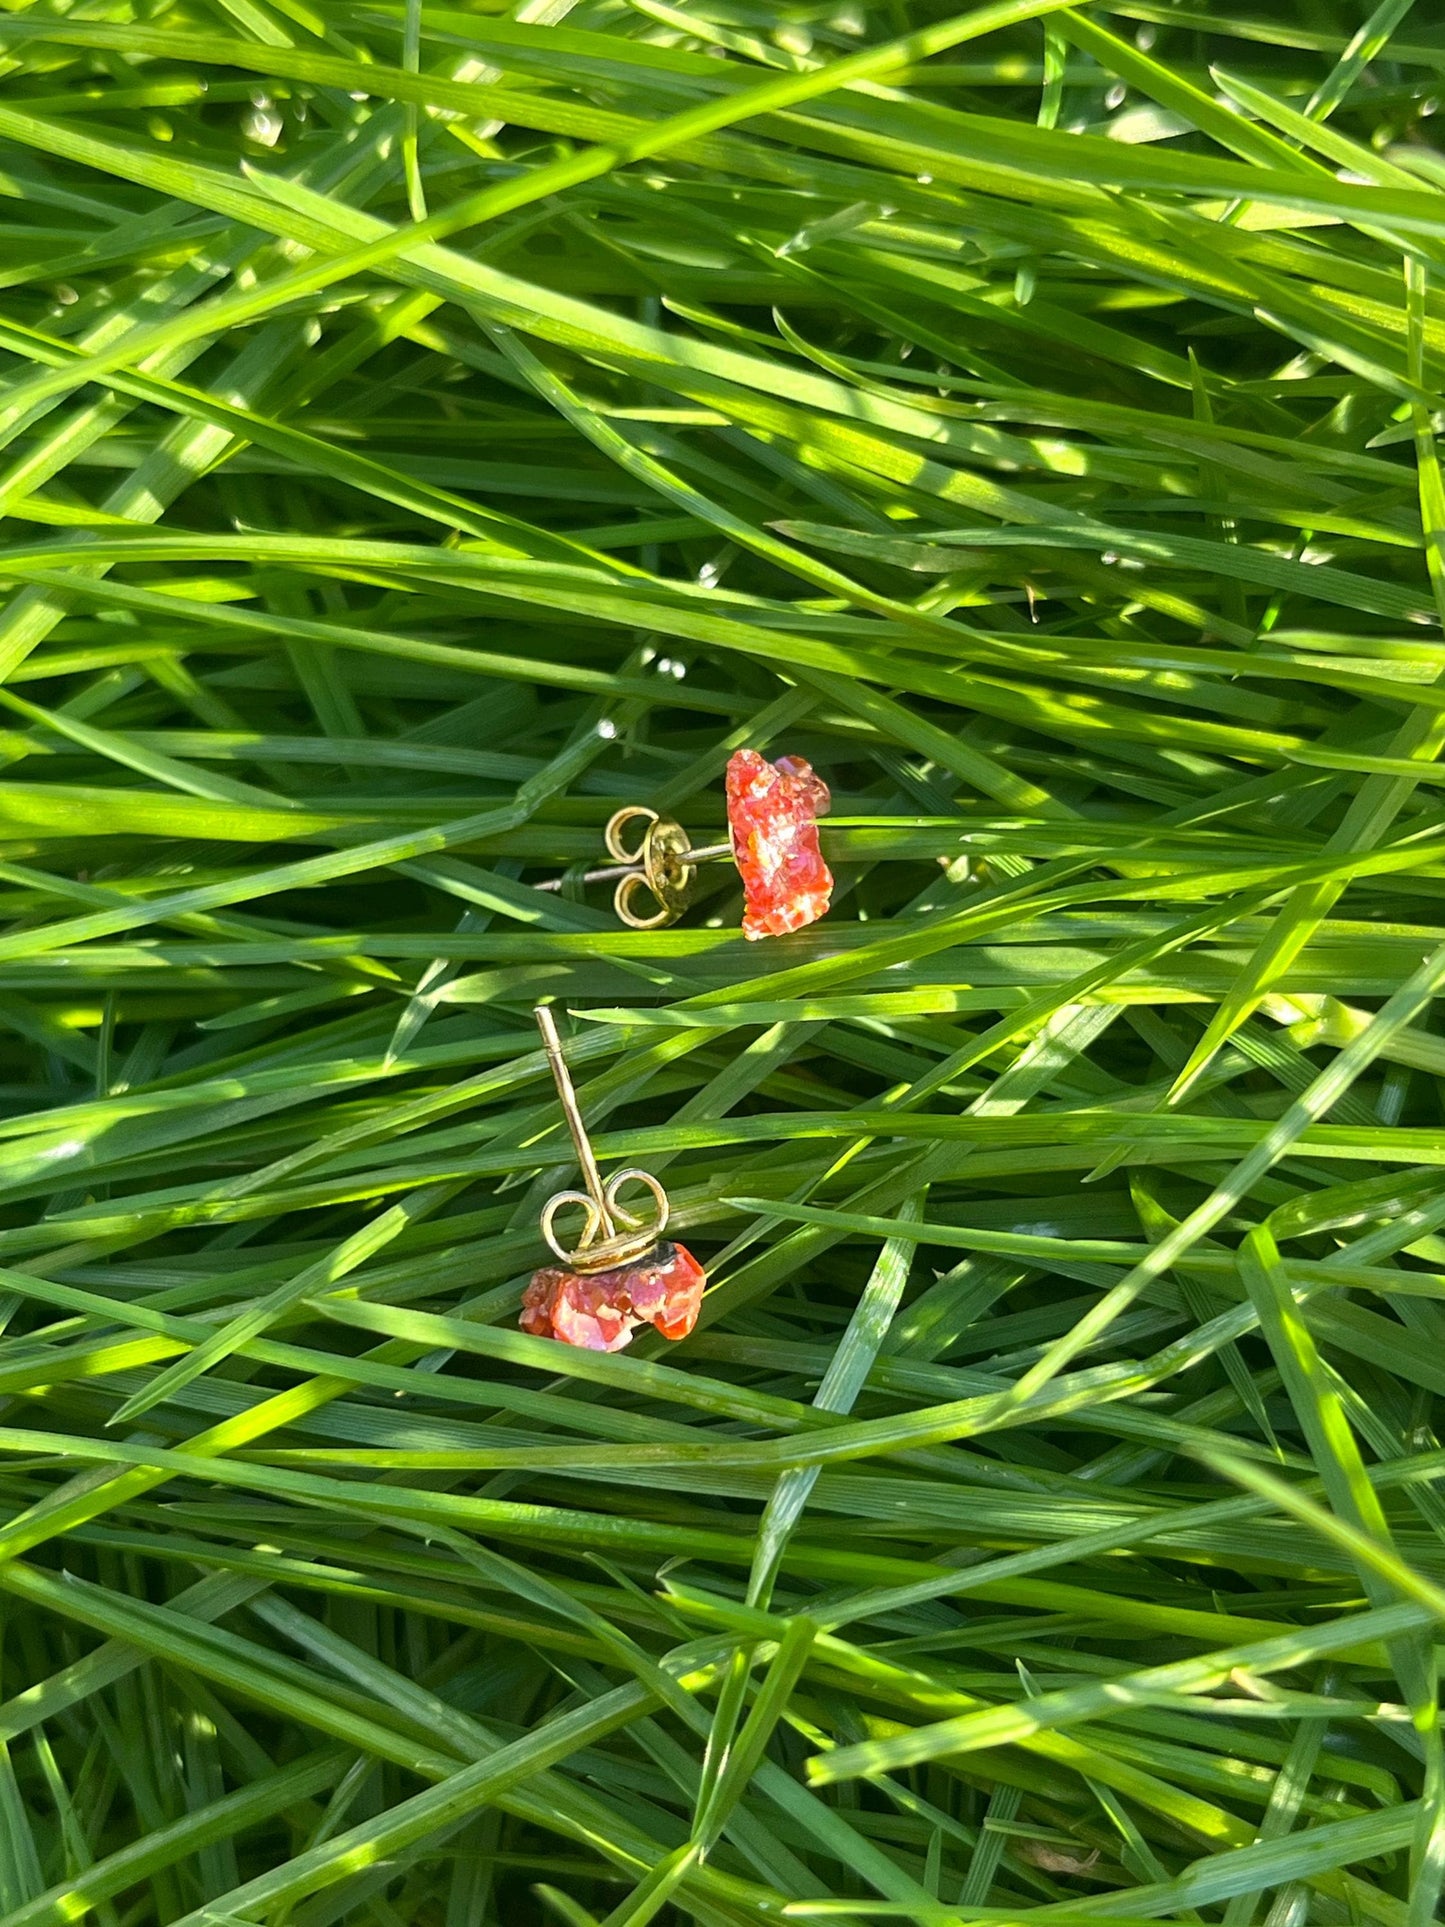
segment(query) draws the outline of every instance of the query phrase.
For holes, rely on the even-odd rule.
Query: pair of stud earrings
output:
[[[820,849],[816,820],[830,808],[829,790],[803,757],[785,756],[771,763],[753,749],[740,749],[729,758],[726,775],[728,843],[695,848],[681,825],[644,806],[630,805],[616,812],[606,826],[605,843],[615,865],[587,873],[584,881],[615,881],[614,908],[621,922],[635,929],[657,929],[675,922],[688,905],[699,864],[729,858],[736,863],[744,885],[743,935],[750,939],[789,934],[826,915],[834,882]],[[561,879],[536,886],[544,890],[559,890]]]
[[[614,1352],[626,1347],[638,1327],[647,1323],[672,1341],[687,1336],[696,1323],[707,1276],[688,1248],[665,1237],[670,1210],[666,1191],[654,1175],[631,1167],[602,1182],[550,1007],[538,1006],[535,1013],[586,1188],[556,1193],[542,1209],[541,1235],[559,1262],[536,1271],[524,1293],[520,1324],[525,1332],[591,1350]],[[742,748],[730,758],[725,779],[730,840],[724,845],[695,848],[679,824],[639,805],[618,810],[607,826],[606,843],[618,866],[590,873],[589,881],[616,880],[614,906],[621,921],[636,929],[660,928],[674,922],[686,907],[699,864],[731,856],[744,883],[743,933],[753,939],[799,930],[827,913],[834,881],[819,848],[817,820],[830,806],[829,790],[804,758],[785,756],[771,763],[754,750]],[[582,1235],[570,1246],[558,1235],[558,1215],[569,1207],[583,1211]],[[651,1210],[628,1208],[619,1195],[629,1184],[651,1193]],[[628,829],[640,821],[644,826],[635,848],[629,846]],[[639,907],[639,897],[651,897],[654,908]]]

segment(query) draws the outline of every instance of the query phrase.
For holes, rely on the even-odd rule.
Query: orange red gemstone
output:
[[[643,1258],[608,1271],[588,1275],[557,1267],[539,1269],[525,1289],[519,1323],[524,1331],[587,1349],[614,1353],[627,1345],[639,1324],[652,1324],[665,1338],[676,1340],[687,1336],[696,1323],[706,1276],[704,1269],[683,1245],[664,1240]]]
[[[756,751],[743,748],[732,755],[726,773],[727,811],[733,851],[744,884],[745,906],[742,927],[745,938],[754,939],[791,933],[821,918],[828,910],[834,881],[820,850],[816,819],[830,808],[829,790],[804,758],[787,756],[770,763]]]

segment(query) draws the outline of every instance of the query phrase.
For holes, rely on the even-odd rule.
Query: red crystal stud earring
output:
[[[730,758],[725,775],[729,842],[695,848],[680,824],[642,805],[627,806],[614,814],[606,827],[605,845],[615,864],[586,873],[584,882],[615,881],[614,908],[621,922],[638,929],[662,928],[676,921],[687,907],[700,863],[730,859],[737,865],[744,887],[743,933],[749,940],[791,933],[826,915],[834,882],[819,846],[817,819],[830,809],[830,791],[803,757],[785,756],[772,763],[752,749],[739,749]],[[643,826],[635,846],[630,846],[629,828],[640,821]],[[559,890],[561,878],[537,885],[542,890]]]
[[[561,1264],[538,1269],[525,1290],[519,1323],[524,1331],[587,1349],[614,1353],[627,1345],[639,1324],[651,1324],[670,1341],[684,1338],[695,1326],[707,1274],[684,1245],[664,1239],[670,1209],[666,1191],[654,1175],[639,1169],[624,1169],[603,1183],[582,1117],[550,1007],[538,1006],[535,1013],[581,1168],[585,1190],[555,1193],[543,1209],[540,1220],[543,1237]],[[576,1248],[568,1250],[556,1231],[557,1214],[566,1207],[581,1207],[585,1224]],[[631,1181],[650,1191],[656,1212],[649,1220],[620,1205],[617,1194]]]

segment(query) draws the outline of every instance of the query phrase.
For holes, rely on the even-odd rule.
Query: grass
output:
[[[1445,493],[1437,451],[1445,345],[1445,36],[1424,4],[1003,0],[954,14],[897,0],[472,0],[13,0],[0,17],[0,753],[0,1927],[468,1927],[1167,1921],[1234,1927],[1427,1927],[1440,1912],[1445,1824],[1437,1665],[1445,1610],[1445,1034]],[[530,1009],[543,998],[571,1012],[569,1053],[601,1155],[658,1172],[713,1282],[693,1338],[594,1356],[516,1330],[541,1202],[576,1176]],[[675,929],[630,932],[581,880],[619,803],[649,803],[715,840],[726,756],[741,744],[808,755],[833,785],[834,915],[792,939],[746,945],[725,865]]]

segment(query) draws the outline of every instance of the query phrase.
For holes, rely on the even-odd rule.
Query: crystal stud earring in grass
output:
[[[582,1117],[551,1008],[540,1005],[535,1014],[576,1151],[585,1189],[556,1193],[540,1214],[542,1235],[560,1263],[537,1270],[525,1290],[519,1323],[524,1331],[586,1349],[614,1352],[626,1347],[638,1325],[650,1324],[669,1340],[685,1338],[696,1322],[707,1274],[684,1245],[665,1239],[669,1210],[668,1196],[656,1176],[637,1168],[623,1169],[603,1183]],[[557,1214],[570,1207],[583,1212],[583,1230],[575,1247],[569,1249],[557,1234]],[[619,1203],[619,1192],[630,1183],[651,1192],[652,1212],[644,1217]]]
[[[621,922],[635,929],[659,929],[675,922],[689,905],[699,864],[723,860],[734,861],[744,884],[743,933],[749,940],[788,934],[821,919],[829,907],[834,880],[819,847],[817,821],[830,807],[829,789],[802,757],[785,756],[772,763],[752,749],[739,749],[728,761],[726,779],[729,842],[696,848],[681,825],[645,806],[631,805],[616,812],[606,826],[605,845],[615,864],[586,873],[583,882],[615,881],[614,908]],[[559,890],[561,878],[537,885],[542,890]]]

